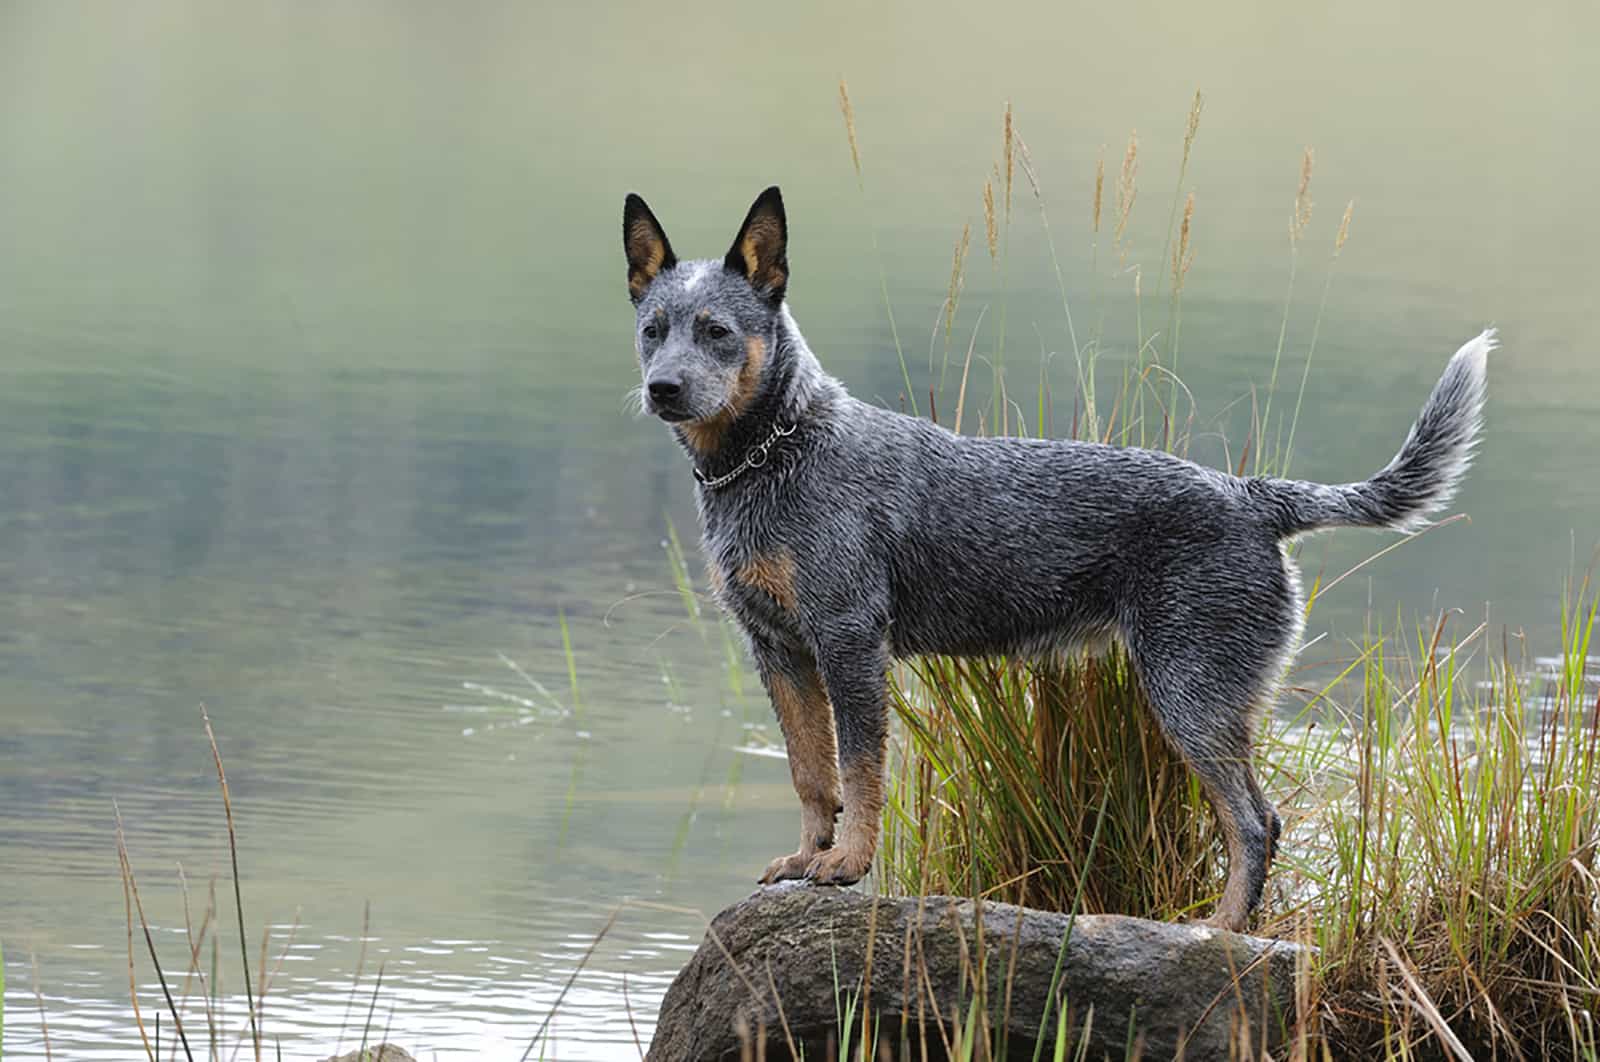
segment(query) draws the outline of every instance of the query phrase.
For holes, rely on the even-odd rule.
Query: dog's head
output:
[[[628,268],[628,289],[636,310],[636,344],[643,376],[641,391],[644,410],[668,422],[681,425],[692,442],[704,449],[756,398],[770,354],[768,347],[787,286],[786,220],[780,191],[773,186],[757,197],[724,260],[678,261],[659,222],[641,197],[630,194],[624,203],[623,236]]]

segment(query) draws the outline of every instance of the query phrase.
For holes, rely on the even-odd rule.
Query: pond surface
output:
[[[924,410],[930,347],[963,223],[975,229],[953,346],[957,363],[984,307],[969,409],[990,409],[994,362],[1031,426],[1046,352],[1055,432],[1073,418],[1071,341],[1033,193],[1019,171],[1002,267],[989,262],[981,203],[1008,97],[1037,169],[1080,340],[1099,335],[1112,381],[1142,336],[1169,350],[1164,248],[1189,100],[1198,85],[1207,102],[1183,189],[1196,195],[1178,367],[1197,404],[1195,457],[1237,458],[1254,389],[1264,402],[1289,279],[1288,226],[1304,144],[1318,151],[1274,416],[1293,404],[1345,202],[1356,201],[1351,237],[1332,272],[1295,446],[1295,475],[1348,481],[1387,461],[1450,352],[1487,324],[1499,325],[1486,444],[1457,505],[1471,516],[1377,560],[1316,604],[1306,662],[1337,658],[1368,624],[1407,628],[1443,607],[1526,635],[1529,654],[1553,651],[1561,585],[1596,542],[1600,245],[1600,91],[1588,45],[1599,27],[1588,9],[1497,14],[1495,22],[1362,0],[1324,12],[1233,3],[1193,10],[1035,5],[1000,17],[963,4],[813,9],[721,4],[698,19],[658,5],[226,5],[168,2],[93,7],[26,1],[0,5],[0,940],[6,952],[6,1059],[42,1057],[36,982],[58,1058],[133,1056],[114,800],[167,967],[184,968],[181,862],[198,923],[210,879],[230,894],[225,825],[199,705],[211,712],[230,776],[252,963],[271,931],[266,1033],[291,1058],[354,1046],[368,1023],[425,1057],[518,1057],[607,920],[621,911],[558,1009],[546,1058],[628,1058],[703,924],[793,839],[794,803],[767,706],[710,615],[693,621],[673,583],[667,527],[684,535],[698,586],[689,470],[659,425],[632,418],[623,397],[636,380],[618,234],[623,193],[644,192],[682,255],[721,255],[754,194],[781,181],[791,215],[792,308],[821,359],[860,396],[899,406],[905,390],[880,290],[880,269]],[[1130,129],[1139,129],[1138,190],[1124,256],[1090,230],[1095,160],[1107,160],[1106,214]],[[1352,531],[1303,544],[1307,572],[1336,576],[1389,540]],[[224,1041],[236,1043],[244,1014],[235,934],[223,929]],[[865,181],[859,191],[836,102],[838,73],[849,75]],[[149,1022],[160,997],[141,959],[141,1006]]]

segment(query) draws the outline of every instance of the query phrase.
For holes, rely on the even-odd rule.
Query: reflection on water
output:
[[[93,15],[45,0],[0,5],[0,937],[6,954],[7,1059],[40,1056],[30,957],[35,955],[57,1057],[130,1057],[124,925],[110,804],[115,798],[167,966],[182,968],[180,862],[203,912],[214,876],[220,901],[223,1025],[236,1040],[242,1016],[225,831],[198,705],[216,721],[237,811],[248,935],[272,925],[272,964],[298,914],[297,937],[272,982],[266,1025],[288,1057],[315,1057],[357,1024],[347,1020],[364,908],[372,937],[355,1008],[384,964],[374,1022],[422,1056],[517,1056],[607,920],[627,900],[710,912],[743,895],[793,831],[793,800],[769,710],[713,624],[695,622],[674,590],[664,532],[694,526],[686,466],[657,425],[629,418],[623,398],[636,381],[616,227],[623,193],[645,191],[683,254],[724,249],[755,190],[781,180],[791,214],[794,312],[825,364],[862,397],[897,405],[903,384],[879,295],[880,263],[920,396],[930,371],[925,341],[942,307],[952,249],[996,151],[1003,100],[1012,100],[1047,195],[1052,235],[1081,335],[1101,335],[1105,380],[1151,330],[1165,328],[1166,307],[1132,300],[1136,270],[1148,294],[1165,273],[1162,246],[1185,110],[1196,84],[1209,98],[1186,183],[1197,192],[1179,368],[1198,405],[1196,456],[1217,463],[1270,375],[1287,270],[1284,230],[1303,144],[1317,147],[1316,199],[1286,334],[1285,375],[1297,379],[1325,289],[1318,352],[1298,429],[1297,475],[1347,481],[1379,467],[1392,453],[1450,352],[1492,322],[1506,345],[1493,365],[1487,443],[1459,501],[1472,520],[1429,533],[1318,599],[1304,664],[1344,656],[1369,622],[1404,630],[1417,614],[1451,607],[1553,646],[1565,574],[1581,565],[1600,520],[1600,397],[1593,383],[1600,219],[1573,206],[1600,180],[1588,10],[1519,19],[1486,32],[1457,10],[1447,19],[1370,0],[1265,20],[1256,4],[1209,5],[1202,13],[1124,7],[1072,14],[1045,4],[1004,17],[966,6],[787,12],[726,5],[702,24],[639,6],[214,5],[199,0],[95,8]],[[1002,297],[1007,394],[1032,411],[1045,351],[1051,424],[1072,419],[1071,349],[1049,251],[1025,190],[1002,234],[1004,266],[973,250],[957,336],[988,306],[969,409],[988,403]],[[558,1057],[615,1057],[646,1036],[667,980],[702,931],[696,916],[625,905],[552,1024]],[[1090,226],[1092,175],[1138,126],[1142,151],[1138,197],[1124,260]],[[1307,574],[1327,582],[1384,540],[1354,533],[1318,536],[1301,549]],[[835,74],[851,75],[865,192],[855,180],[836,110]],[[1357,200],[1352,238],[1331,275],[1326,257],[1348,200]],[[160,1002],[145,971],[139,999],[148,1018]]]

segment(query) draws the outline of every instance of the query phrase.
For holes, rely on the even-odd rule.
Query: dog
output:
[[[757,197],[723,260],[679,261],[645,200],[628,194],[622,216],[628,291],[635,309],[641,409],[665,421],[691,460],[711,586],[742,629],[783,732],[802,817],[798,851],[773,860],[759,880],[848,885],[867,875],[877,846],[883,806],[888,717],[886,687],[891,658],[922,654],[1046,654],[1116,638],[1129,654],[1159,727],[1201,781],[1226,841],[1229,874],[1210,924],[1241,931],[1259,903],[1282,826],[1251,770],[1252,731],[1273,700],[1303,631],[1298,573],[1284,546],[1297,535],[1333,526],[1411,530],[1448,502],[1471,459],[1480,430],[1492,329],[1467,342],[1451,359],[1394,460],[1367,481],[1340,485],[1230,475],[1162,452],[1073,441],[958,435],[931,422],[859,402],[821,368],[788,310],[787,219],[778,187]]]

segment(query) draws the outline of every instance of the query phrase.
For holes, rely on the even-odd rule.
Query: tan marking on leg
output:
[[[720,566],[714,561],[708,561],[706,565],[706,575],[709,587],[713,595],[720,600],[723,596],[726,589],[726,578]]]
[[[799,850],[791,855],[774,860],[760,879],[764,883],[803,876],[817,854],[834,844],[835,814],[841,798],[833,714],[819,677],[813,673],[799,682],[776,672],[768,680],[768,689],[786,741],[792,781],[802,806]]]
[[[795,587],[795,564],[793,554],[785,547],[766,554],[758,554],[738,570],[737,577],[740,582],[765,592],[785,610],[792,613],[797,608],[797,597]]]
[[[746,357],[733,381],[725,406],[712,416],[682,425],[680,430],[692,448],[701,455],[710,455],[718,450],[729,426],[745,411],[758,392],[766,359],[766,344],[760,337],[751,337],[746,340]]]
[[[1241,933],[1247,925],[1249,913],[1249,876],[1248,857],[1237,820],[1228,803],[1212,785],[1202,784],[1222,830],[1228,854],[1228,872],[1223,892],[1213,916],[1204,920],[1206,925]]]
[[[844,814],[834,846],[815,857],[808,872],[817,883],[846,885],[856,882],[866,875],[871,866],[879,839],[884,801],[885,752],[881,744],[877,749],[844,765],[842,785],[844,801]]]

